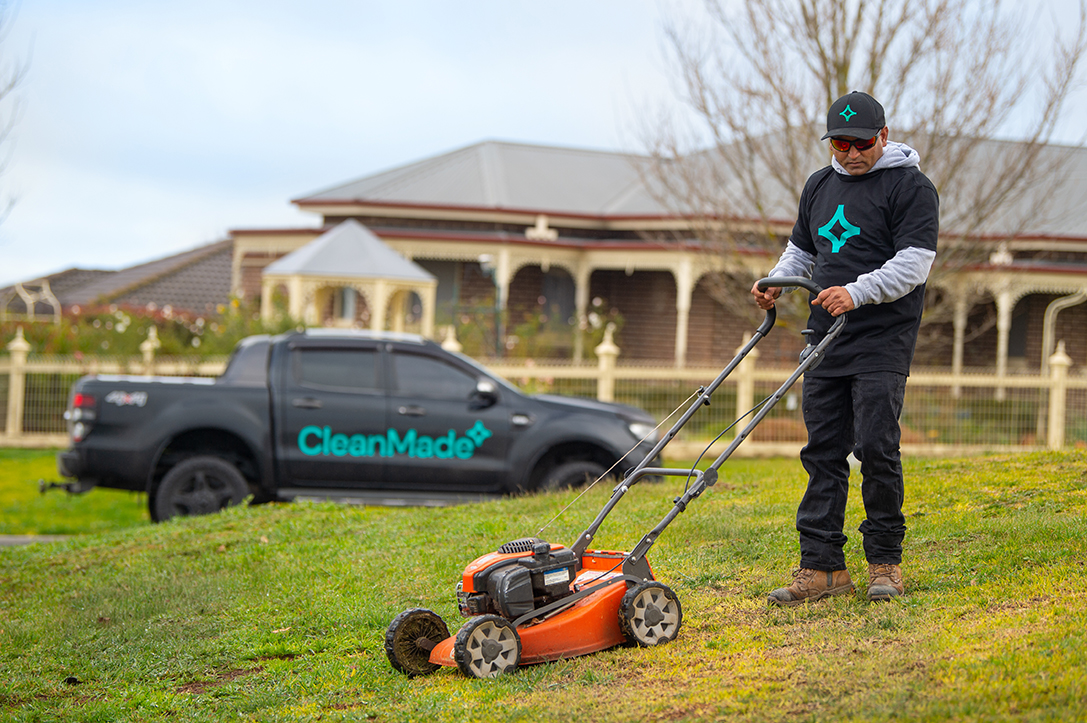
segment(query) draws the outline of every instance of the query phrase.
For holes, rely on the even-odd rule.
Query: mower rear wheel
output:
[[[455,660],[461,672],[468,676],[478,678],[494,678],[501,674],[513,672],[519,664],[521,652],[521,640],[513,624],[506,619],[495,615],[482,615],[471,619],[462,626],[455,639],[453,651]]]
[[[619,610],[620,626],[627,639],[644,648],[665,643],[676,639],[682,620],[682,611],[678,598],[672,590],[659,582],[649,581],[636,585],[626,592],[620,604]]]
[[[448,627],[439,615],[428,609],[415,608],[404,611],[395,617],[387,630],[385,638],[385,651],[393,667],[411,677],[430,674],[437,670],[440,666],[429,661],[430,651],[440,642],[449,637]]]

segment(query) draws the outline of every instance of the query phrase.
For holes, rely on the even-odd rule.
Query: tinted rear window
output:
[[[312,349],[296,349],[293,353],[293,368],[295,379],[302,386],[360,391],[372,391],[380,388],[378,372],[378,356],[375,350],[352,349],[336,350]]]

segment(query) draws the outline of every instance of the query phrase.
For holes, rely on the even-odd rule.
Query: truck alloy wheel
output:
[[[619,611],[621,629],[629,640],[640,646],[647,647],[666,643],[676,638],[682,621],[682,611],[678,598],[670,588],[658,582],[643,582],[628,590],[621,601]]]
[[[463,625],[456,637],[454,644],[454,658],[461,672],[470,677],[483,678],[494,678],[501,674],[513,672],[519,663],[521,651],[521,643],[519,635],[510,621],[495,615],[484,615],[471,619]]]
[[[436,644],[449,637],[448,626],[437,613],[425,608],[414,608],[405,611],[396,616],[390,624],[385,637],[385,651],[393,667],[411,677],[430,674],[437,670],[440,666],[429,661],[430,652]]]
[[[215,513],[228,506],[240,504],[249,493],[248,484],[238,469],[224,459],[212,456],[198,456],[189,458],[177,464],[163,477],[150,501],[152,518],[156,521],[163,521],[176,516],[191,516]]]
[[[589,461],[574,461],[558,465],[545,476],[540,486],[542,490],[551,491],[578,487],[595,482],[599,477],[605,473],[605,468],[600,464]]]

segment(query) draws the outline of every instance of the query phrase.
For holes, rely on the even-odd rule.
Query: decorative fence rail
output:
[[[902,418],[903,448],[907,454],[937,455],[1087,446],[1087,374],[1068,374],[1071,362],[1061,345],[1050,360],[1047,374],[997,375],[991,370],[968,370],[956,375],[947,370],[914,368],[909,379]],[[28,344],[19,335],[0,359],[0,446],[63,447],[68,444],[63,416],[72,384],[84,374],[121,374],[167,376],[217,376],[225,369],[226,359],[156,358],[151,344],[139,358],[122,358],[31,355]],[[641,406],[662,421],[720,373],[720,369],[617,365],[618,349],[606,343],[597,349],[598,362],[585,364],[504,360],[490,360],[488,368],[531,393],[562,393]],[[671,458],[695,458],[720,434],[710,453],[717,454],[746,420],[729,430],[734,421],[745,416],[782,384],[794,368],[769,368],[758,363],[755,349],[716,392],[710,406],[698,412],[667,450]],[[737,455],[795,455],[805,440],[798,383],[737,450]]]

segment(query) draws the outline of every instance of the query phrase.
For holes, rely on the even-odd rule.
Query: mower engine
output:
[[[580,562],[573,550],[535,538],[524,538],[507,543],[494,552],[476,559],[465,570],[457,591],[460,613],[466,617],[494,614],[513,620],[538,608],[572,594],[571,584],[575,578]]]

